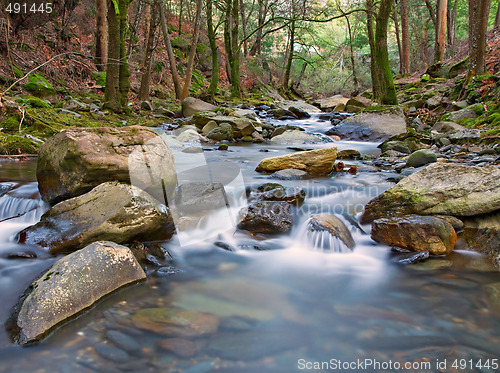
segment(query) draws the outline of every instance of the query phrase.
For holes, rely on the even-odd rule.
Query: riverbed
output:
[[[40,343],[27,347],[14,346],[5,327],[0,334],[0,372],[179,372],[192,373],[215,372],[269,373],[342,371],[489,372],[498,371],[500,344],[500,274],[483,255],[467,251],[456,251],[446,257],[432,258],[422,263],[405,266],[395,262],[397,254],[370,239],[370,227],[357,225],[356,218],[366,203],[390,187],[392,171],[382,171],[373,166],[368,156],[379,153],[375,143],[339,141],[333,143],[293,145],[302,149],[314,149],[335,145],[340,149],[356,149],[368,158],[343,162],[358,167],[357,174],[339,173],[331,176],[306,180],[275,180],[253,171],[262,158],[293,152],[289,144],[230,144],[229,151],[216,151],[217,146],[203,144],[203,156],[210,165],[227,162],[237,166],[246,187],[272,181],[306,190],[305,203],[294,211],[294,225],[290,234],[267,237],[231,230],[187,246],[175,238],[161,245],[172,255],[157,265],[148,265],[146,282],[123,289],[107,297],[90,310],[60,327]],[[57,260],[40,248],[15,243],[15,233],[36,222],[47,208],[38,197],[34,161],[5,161],[0,164],[0,289],[2,296],[0,322],[4,325],[19,297],[35,277]],[[196,337],[167,335],[138,329],[131,321],[134,314],[149,308],[197,311],[215,316],[218,326],[216,332]],[[310,215],[319,212],[335,213],[349,228],[356,244],[353,252],[339,253],[321,249],[323,245],[306,237],[303,229]],[[330,123],[313,119],[287,122],[322,134]],[[182,154],[184,165],[189,165],[191,154]],[[200,226],[198,236],[204,237],[204,228]]]

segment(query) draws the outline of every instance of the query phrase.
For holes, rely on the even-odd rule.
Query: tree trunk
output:
[[[219,80],[219,67],[218,48],[216,42],[215,34],[215,30],[213,24],[213,0],[207,0],[207,7],[206,11],[207,17],[207,31],[211,52],[212,69],[212,73],[210,85],[208,90],[210,99],[213,99],[217,92],[217,88]]]
[[[496,29],[500,27],[500,1],[497,8],[497,10],[495,19],[494,28],[495,29]]]
[[[354,52],[353,49],[353,35],[350,21],[349,20],[348,16],[346,16],[347,25],[348,29],[350,45],[350,56],[352,68],[353,78],[355,89],[356,90],[358,89],[359,83],[357,75]],[[305,70],[305,67],[307,64],[306,62],[303,66],[303,70],[301,73],[302,75]]]
[[[120,56],[119,79],[120,101],[122,106],[126,105],[128,98],[128,94],[130,87],[130,79],[129,81],[130,73],[126,51],[126,38],[128,29],[127,24],[128,6],[130,2],[129,0],[119,0],[119,11],[120,15],[119,19],[120,25]]]
[[[372,87],[373,93],[375,97],[380,97],[381,93],[381,89],[377,72],[376,65],[376,56],[375,52],[376,50],[374,34],[374,4],[373,0],[366,0],[367,18],[367,32],[369,41],[370,49],[370,57],[371,59],[370,68],[372,83]]]
[[[106,20],[107,12],[106,0],[97,0],[96,7],[96,66],[99,71],[104,71],[105,69],[107,57],[107,24]]]
[[[120,112],[121,110],[119,82],[120,58],[120,20],[115,8],[113,1],[109,0],[107,9],[108,37],[108,57],[106,67],[105,103],[107,107],[116,112]]]
[[[305,74],[306,68],[308,63],[306,62],[304,62],[302,66],[301,71],[297,79],[292,85],[296,89],[298,89],[300,85],[301,81]]]
[[[239,34],[238,30],[239,28],[239,0],[228,0],[228,2],[231,2],[231,12],[230,19],[231,23],[230,32],[230,43],[231,55],[229,60],[231,81],[231,97],[240,97],[240,91],[241,91],[239,74],[240,70],[239,66],[240,64],[240,50],[238,38]]]
[[[397,11],[395,5],[393,8],[393,18],[395,30],[394,29],[398,48],[399,59],[400,69],[400,74],[403,74],[403,64],[402,47],[401,43],[400,30]]]
[[[142,71],[141,83],[138,97],[139,101],[146,101],[149,97],[150,85],[151,69],[153,58],[154,46],[154,42],[156,30],[156,24],[158,12],[158,3],[155,3],[153,13],[151,19],[150,18],[149,34],[147,38],[144,61]]]
[[[252,56],[261,55],[261,47],[263,35],[262,27],[265,21],[266,16],[267,4],[268,4],[267,0],[258,0],[259,7],[258,10],[258,22],[255,42],[249,52],[249,55]]]
[[[411,73],[410,52],[409,24],[407,0],[400,0],[401,21],[402,35],[402,75],[408,75]]]
[[[201,21],[201,15],[203,3],[203,0],[197,0],[197,4],[193,35],[192,44],[190,50],[184,83],[181,95],[181,100],[185,99],[188,95],[191,84],[193,70],[198,41],[200,27]]]
[[[456,26],[457,12],[458,0],[455,0],[454,3],[453,7],[448,7],[448,12],[447,29],[448,27],[447,35],[447,39],[449,48],[453,48],[454,44],[455,44]]]
[[[159,2],[160,15],[160,19],[165,46],[167,51],[172,79],[177,100],[180,99],[182,91],[179,74],[178,73],[176,60],[168,31],[168,27],[165,13],[164,4],[161,2]]]
[[[387,34],[388,22],[390,17],[392,5],[392,0],[381,0],[378,14],[376,20],[375,42],[376,52],[376,58],[375,62],[380,88],[380,94],[379,99],[382,104],[393,105],[397,105],[398,102],[388,55],[387,38]]]
[[[470,27],[469,36],[469,78],[473,76],[482,75],[486,72],[485,64],[486,42],[489,13],[491,2],[491,0],[469,0],[469,29]]]
[[[292,14],[292,19],[290,27],[289,45],[286,64],[283,80],[283,82],[282,86],[285,91],[288,91],[289,87],[289,83],[291,71],[292,64],[294,56],[295,29],[295,16],[296,15]]]
[[[435,51],[435,61],[436,63],[444,61],[446,49],[446,42],[447,20],[447,8],[448,0],[438,0],[438,5],[436,30]]]

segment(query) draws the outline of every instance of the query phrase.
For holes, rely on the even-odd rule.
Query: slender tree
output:
[[[402,71],[401,71],[403,75],[408,75],[411,73],[410,54],[410,48],[409,25],[409,21],[407,0],[400,0],[401,24],[401,30],[402,30],[401,34],[402,64]]]
[[[107,9],[106,0],[97,0],[96,3],[96,56],[96,65],[99,71],[104,71],[105,69],[107,57],[107,35],[107,28],[106,17]]]
[[[469,75],[468,73],[469,78],[478,75],[483,75],[486,70],[485,64],[486,44],[486,38],[491,0],[469,0]]]
[[[494,28],[495,29],[499,28],[500,26],[500,3],[499,1],[498,5],[495,19]]]
[[[448,0],[438,0],[438,3],[436,17],[436,30],[435,53],[435,63],[441,62],[444,60],[446,49],[446,36],[447,28]]]
[[[147,41],[146,45],[143,65],[141,70],[142,74],[141,81],[138,98],[140,101],[144,101],[148,99],[150,90],[151,70],[153,58],[154,46],[154,42],[155,38],[157,21],[158,17],[158,4],[157,1],[154,5],[153,15],[150,18],[149,33],[147,37]]]
[[[107,14],[108,34],[108,55],[106,68],[105,102],[107,107],[116,112],[122,111],[121,110],[119,82],[120,60],[120,26],[119,9],[112,0],[108,0]]]
[[[448,12],[447,29],[448,27],[447,35],[448,47],[451,48],[453,47],[455,43],[456,31],[457,13],[458,7],[458,0],[455,0],[452,7],[450,5],[448,8]]]
[[[219,81],[219,53],[218,48],[216,42],[216,38],[215,34],[216,30],[213,23],[213,0],[207,0],[206,10],[207,20],[207,33],[210,47],[211,51],[212,73],[211,80],[208,91],[210,99],[214,98],[217,92],[217,88]]]
[[[128,11],[128,7],[130,3],[130,0],[115,0],[119,2],[120,42],[119,46],[120,53],[119,76],[119,80],[120,102],[122,107],[126,105],[128,97],[128,93],[130,88],[130,72],[128,64],[128,59],[126,53],[126,40],[128,29],[127,21]]]

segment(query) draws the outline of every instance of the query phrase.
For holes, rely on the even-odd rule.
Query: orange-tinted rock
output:
[[[198,351],[196,343],[192,341],[186,339],[180,338],[170,338],[159,341],[157,344],[158,348],[171,352],[178,356],[186,358],[192,357],[196,355]]]
[[[395,246],[417,252],[420,251],[428,251],[433,255],[440,255],[449,254],[453,249],[457,240],[457,235],[451,224],[436,217],[428,216],[409,215],[404,217],[386,218],[378,219],[373,222],[371,236],[377,242],[390,246]]]

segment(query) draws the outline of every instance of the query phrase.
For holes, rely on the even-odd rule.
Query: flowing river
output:
[[[148,266],[148,281],[121,290],[105,298],[87,312],[60,327],[40,343],[25,348],[13,344],[5,327],[0,331],[0,372],[185,372],[270,373],[346,371],[423,372],[495,372],[500,361],[500,274],[485,257],[472,252],[457,251],[446,257],[432,258],[422,263],[406,266],[395,263],[396,253],[370,240],[369,226],[358,226],[356,217],[368,201],[390,187],[391,172],[378,170],[368,161],[344,161],[359,168],[357,174],[340,173],[334,176],[307,180],[279,181],[253,171],[261,159],[291,152],[287,144],[230,145],[228,152],[212,151],[215,147],[205,145],[203,154],[210,165],[227,160],[239,167],[246,187],[276,181],[285,186],[303,187],[307,194],[304,204],[294,212],[295,223],[291,233],[266,239],[241,232],[229,232],[188,247],[181,246],[176,238],[162,244],[172,256],[163,262],[162,267]],[[47,208],[39,199],[35,174],[36,162],[3,161],[0,165],[0,289],[1,295],[0,322],[4,325],[19,297],[35,277],[57,260],[40,248],[16,244],[13,236],[23,228],[36,223]],[[200,336],[171,336],[160,331],[156,333],[135,328],[130,318],[141,310],[151,308],[198,311],[213,315],[218,325],[217,331]],[[350,229],[356,244],[352,254],[321,250],[327,238],[307,236],[304,228],[310,215],[319,212],[335,213]],[[377,154],[376,143],[337,141],[338,149],[355,149],[364,154]],[[313,119],[288,122],[312,132],[325,132],[331,124]],[[333,145],[327,144],[298,146],[313,149]],[[230,252],[219,246],[234,248]],[[189,164],[189,153],[183,161]]]

